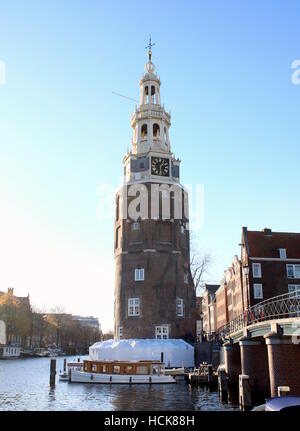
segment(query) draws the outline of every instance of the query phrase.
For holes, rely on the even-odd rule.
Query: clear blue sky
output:
[[[0,23],[0,59],[6,63],[6,84],[0,87],[0,291],[14,285],[17,294],[31,294],[32,303],[47,307],[62,303],[69,312],[98,315],[105,329],[113,326],[114,261],[113,256],[113,220],[96,218],[97,189],[102,183],[117,187],[123,171],[121,161],[131,139],[130,116],[135,103],[114,95],[113,90],[134,98],[139,96],[138,83],[147,59],[145,48],[150,32],[156,45],[153,49],[153,59],[162,81],[161,98],[172,115],[171,148],[182,161],[181,179],[184,184],[205,184],[204,225],[198,233],[200,249],[211,252],[213,259],[208,278],[217,282],[239,248],[242,225],[257,230],[267,226],[279,231],[299,231],[300,87],[291,83],[291,63],[300,57],[300,1],[121,1],[31,1],[11,1],[1,4]]]

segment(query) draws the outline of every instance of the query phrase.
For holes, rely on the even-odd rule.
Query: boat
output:
[[[185,368],[183,367],[179,367],[181,368],[166,368],[165,371],[165,375],[170,375],[176,377],[180,377],[184,378]]]
[[[69,381],[69,375],[65,370],[64,372],[59,374],[59,380],[62,381]]]
[[[252,411],[295,411],[299,412],[300,410],[300,396],[282,396],[280,397],[274,397],[267,400],[265,404],[260,405],[253,408]]]
[[[172,376],[165,373],[165,364],[158,361],[101,361],[83,360],[83,365],[79,364],[77,366],[74,364],[70,367],[68,363],[68,373],[70,383],[121,384],[163,384],[176,383],[176,379]]]

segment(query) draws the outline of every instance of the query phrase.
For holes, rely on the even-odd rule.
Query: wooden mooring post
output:
[[[290,387],[288,386],[278,386],[278,397],[286,396],[289,395],[290,391]]]
[[[248,375],[244,375],[242,374],[240,375],[239,376],[239,405],[240,409],[244,411],[246,410],[250,410],[252,406],[251,400],[251,396],[250,379]]]
[[[226,399],[228,395],[228,390],[227,385],[226,374],[225,369],[219,368],[218,371],[218,391],[220,400],[222,401]]]
[[[55,386],[56,374],[56,359],[51,359],[50,364],[50,386]]]

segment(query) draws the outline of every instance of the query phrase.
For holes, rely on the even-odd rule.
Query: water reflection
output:
[[[11,361],[0,361],[0,410],[121,410],[126,411],[133,410],[168,410],[176,411],[185,410],[189,411],[198,410],[232,410],[237,409],[230,402],[220,403],[217,392],[211,392],[204,388],[191,387],[183,381],[179,381],[176,385],[104,385],[78,384],[70,384],[66,382],[59,382],[57,373],[55,387],[50,388],[49,383],[50,358],[37,358]],[[57,370],[63,368],[63,358],[57,358]]]

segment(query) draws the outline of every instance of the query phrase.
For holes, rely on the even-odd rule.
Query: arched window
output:
[[[144,103],[147,103],[145,104],[149,103],[149,90],[148,86],[146,86],[144,92]]]
[[[143,124],[141,128],[141,136],[142,138],[146,138],[147,136],[147,124]]]
[[[157,103],[156,100],[156,95],[155,86],[151,86],[151,103],[155,104]]]
[[[153,137],[156,138],[160,136],[160,128],[158,124],[156,123],[154,124],[153,125]]]

